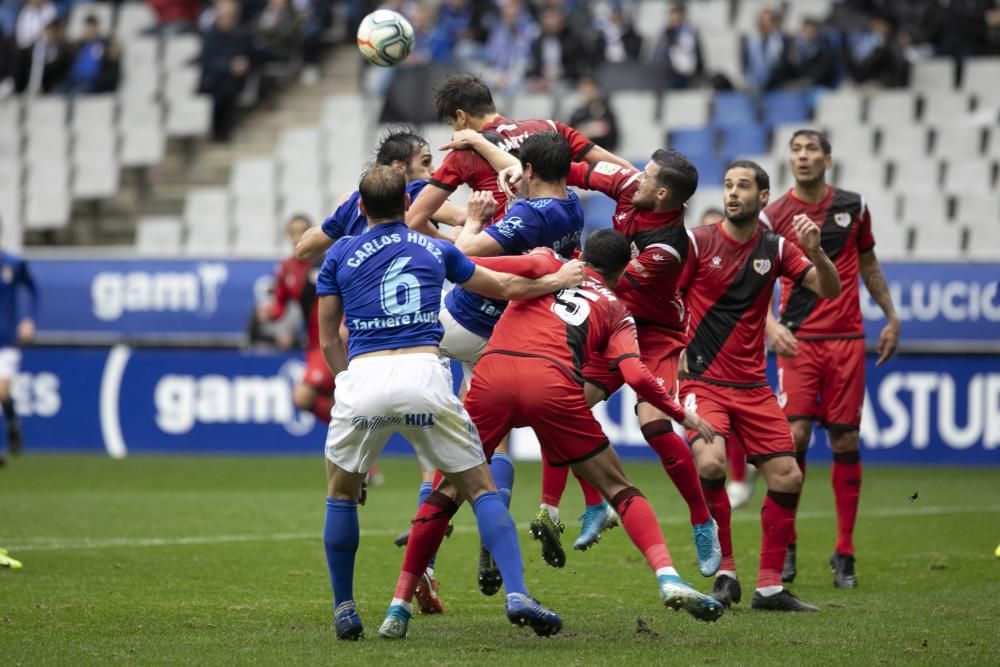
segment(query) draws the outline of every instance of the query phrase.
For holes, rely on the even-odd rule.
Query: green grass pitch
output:
[[[331,627],[331,598],[321,539],[325,491],[322,458],[209,458],[137,457],[119,461],[99,457],[27,455],[0,471],[0,544],[25,563],[21,571],[0,570],[0,661],[5,665],[94,664],[518,664],[532,665],[655,664],[1000,664],[1000,560],[993,555],[1000,538],[1000,470],[867,468],[857,535],[859,590],[834,590],[826,561],[834,543],[835,523],[828,468],[811,466],[799,522],[799,578],[792,590],[823,609],[818,615],[787,615],[749,611],[759,539],[760,485],[751,507],[734,512],[734,540],[744,602],[711,626],[660,606],[654,577],[619,527],[588,553],[569,552],[564,570],[547,568],[526,531],[539,493],[539,465],[518,463],[513,508],[520,529],[530,591],[564,616],[564,632],[545,640],[505,622],[501,595],[485,599],[476,588],[477,539],[470,511],[463,508],[437,562],[445,615],[413,618],[409,640],[392,643],[377,638],[377,628],[390,598],[403,553],[391,541],[414,513],[418,479],[416,463],[402,458],[383,462],[387,483],[372,491],[360,518],[363,532],[356,573],[356,598],[369,635],[359,643],[335,642]],[[626,463],[626,469],[656,508],[680,573],[704,591],[712,582],[697,575],[686,512],[663,472],[653,464]],[[568,543],[574,538],[581,497],[572,480],[563,507]],[[641,618],[652,631],[636,632]]]

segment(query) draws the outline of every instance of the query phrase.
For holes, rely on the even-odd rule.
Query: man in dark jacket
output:
[[[204,36],[200,61],[202,72],[199,91],[213,96],[213,136],[216,141],[228,141],[236,120],[237,102],[251,69],[252,61],[255,51],[252,34],[239,26],[238,5],[232,0],[220,0],[216,5],[216,17],[213,26]]]

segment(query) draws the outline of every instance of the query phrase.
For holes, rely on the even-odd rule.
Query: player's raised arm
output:
[[[803,286],[824,298],[835,298],[840,294],[841,286],[839,275],[834,265],[822,248],[820,242],[820,228],[804,214],[798,214],[793,220],[793,226],[797,236],[799,244],[806,256],[813,264],[802,279]]]
[[[463,288],[487,297],[510,301],[521,300],[528,300],[579,284],[584,278],[584,264],[578,260],[571,260],[560,267],[557,271],[536,279],[496,272],[482,266],[478,266],[470,279],[462,284]]]
[[[335,241],[324,233],[321,227],[310,227],[302,236],[296,245],[294,250],[296,258],[308,261],[319,257],[329,249]]]
[[[422,233],[433,238],[443,238],[449,241],[453,238],[435,228],[430,222],[434,215],[448,199],[450,192],[432,183],[428,183],[407,210],[405,221],[409,228]]]
[[[520,164],[519,160],[508,152],[491,142],[481,133],[466,129],[455,132],[450,142],[440,147],[440,150],[464,150],[469,149],[474,150],[490,163],[491,167],[498,172],[512,166]]]
[[[488,191],[477,191],[472,194],[468,202],[465,223],[462,227],[455,241],[456,247],[468,256],[490,257],[503,253],[504,249],[495,238],[483,230],[484,223],[491,219],[494,214],[497,204],[493,194]]]

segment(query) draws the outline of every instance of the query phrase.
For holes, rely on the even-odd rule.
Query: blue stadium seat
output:
[[[698,177],[699,187],[718,187],[721,185],[724,175],[726,163],[722,160],[715,156],[707,155],[688,156],[698,171]]]
[[[585,231],[590,232],[611,227],[612,221],[616,206],[616,202],[612,199],[599,193],[591,193],[583,203],[585,226]]]
[[[717,126],[724,127],[739,126],[757,123],[757,111],[754,102],[745,94],[738,92],[718,92],[715,97],[712,114],[712,123]]]
[[[716,155],[716,130],[713,126],[704,128],[674,131],[669,133],[668,146],[672,149],[680,152],[690,157],[695,155],[712,156]]]
[[[803,91],[779,91],[766,94],[763,99],[762,104],[765,122],[771,125],[808,121],[811,113],[808,94]]]
[[[757,155],[768,153],[769,141],[769,133],[766,126],[753,124],[742,127],[734,127],[724,128],[722,132],[722,138],[721,155],[728,159],[739,156]]]

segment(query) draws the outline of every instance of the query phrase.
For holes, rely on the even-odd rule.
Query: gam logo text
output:
[[[228,269],[224,263],[201,263],[192,271],[130,271],[126,272],[102,271],[95,276],[91,285],[92,312],[100,321],[117,321],[124,313],[139,312],[185,312],[211,314],[217,311],[219,294],[228,277]]]

